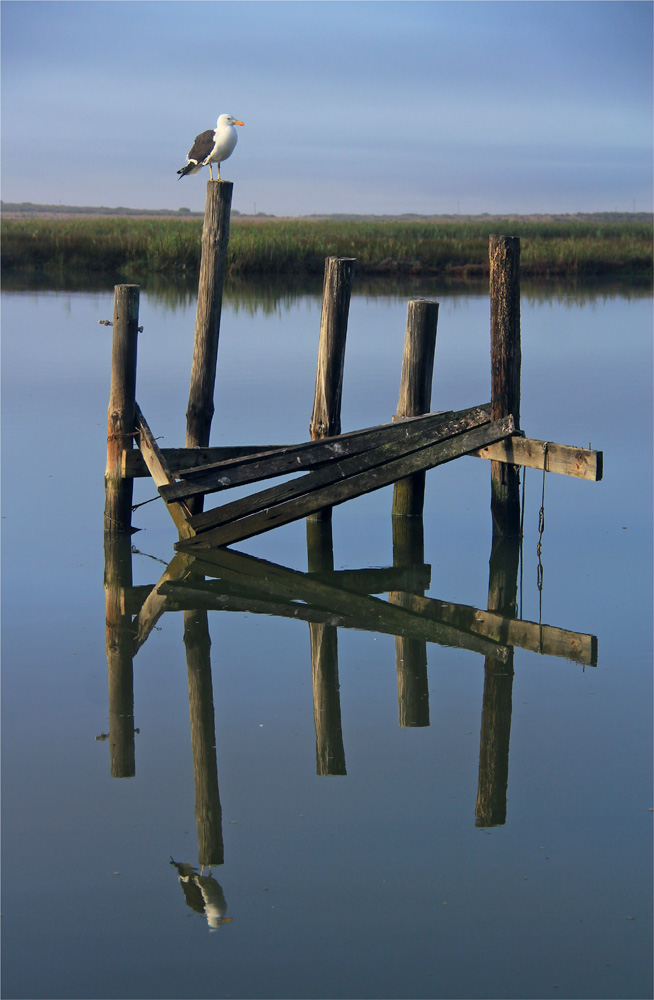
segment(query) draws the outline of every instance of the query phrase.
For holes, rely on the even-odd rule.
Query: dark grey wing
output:
[[[199,164],[202,163],[211,152],[214,146],[214,130],[207,130],[196,137],[194,143],[187,156],[188,161],[194,161]]]

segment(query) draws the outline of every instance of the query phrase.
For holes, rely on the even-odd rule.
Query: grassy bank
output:
[[[521,221],[493,218],[486,221],[387,221],[278,220],[250,222],[232,219],[228,265],[230,273],[246,275],[307,274],[321,273],[326,255],[356,256],[359,274],[425,274],[479,277],[488,271],[488,234],[500,232],[521,237],[522,273],[535,277],[563,275],[651,275],[652,271],[652,221],[589,222],[579,221]],[[57,271],[67,268],[115,274],[120,280],[133,280],[143,273],[173,274],[196,272],[199,267],[201,220],[142,218],[4,220],[2,224],[2,271],[22,270]]]

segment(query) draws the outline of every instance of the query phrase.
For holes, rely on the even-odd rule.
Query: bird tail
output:
[[[177,171],[178,176],[179,174],[179,179],[184,176],[192,174],[200,170],[200,166],[196,162],[190,161],[182,168]]]

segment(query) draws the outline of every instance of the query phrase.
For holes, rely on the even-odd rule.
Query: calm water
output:
[[[537,589],[537,550],[542,474],[527,473],[521,597],[522,618],[597,637],[596,667],[516,647],[500,730],[510,742],[499,806],[506,821],[483,826],[476,817],[477,797],[496,772],[479,736],[489,708],[483,651],[427,644],[429,727],[400,727],[394,636],[336,628],[343,775],[317,775],[309,624],[305,621],[244,610],[209,611],[216,763],[225,863],[200,870],[183,612],[164,612],[134,660],[134,778],[111,777],[109,726],[102,519],[110,334],[97,320],[112,318],[112,291],[3,293],[3,996],[10,998],[642,998],[651,996],[652,788],[652,301],[650,295],[619,290],[535,293],[524,289],[522,426],[531,437],[604,449],[605,476],[599,484],[553,475],[546,477],[542,593]],[[312,403],[320,303],[315,288],[282,295],[239,289],[223,310],[213,443],[279,443],[306,439]],[[458,409],[489,399],[488,302],[484,289],[466,294],[425,284],[386,293],[369,288],[352,297],[343,403],[344,430],[388,420],[397,402],[407,296],[432,294],[441,301],[433,406]],[[423,559],[431,568],[426,597],[486,609],[491,541],[489,463],[467,457],[428,473]],[[162,446],[183,444],[194,313],[188,294],[161,296],[142,293],[137,398]],[[390,487],[334,510],[334,569],[393,567]],[[135,511],[133,584],[155,585],[175,552],[173,524],[158,501]],[[235,547],[242,552],[306,573],[307,527],[300,521]],[[135,502],[154,496],[150,482],[136,483]]]

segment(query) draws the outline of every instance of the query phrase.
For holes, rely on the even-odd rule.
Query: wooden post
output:
[[[310,425],[310,434],[312,441],[341,433],[341,401],[348,317],[355,258],[328,257],[325,261],[323,296],[314,402]]]
[[[489,238],[491,327],[491,420],[497,420],[512,413],[517,430],[520,426],[520,383],[521,361],[520,316],[520,239],[492,234]],[[491,512],[494,526],[505,535],[519,534],[520,516],[519,487],[519,466],[491,461]]]
[[[351,290],[355,263],[355,258],[328,257],[325,261],[322,308],[313,410],[310,423],[310,440],[316,440],[341,433],[341,406],[345,351]],[[309,515],[314,520],[331,520],[332,509],[328,507]]]
[[[415,416],[429,412],[431,404],[432,381],[439,305],[435,300],[415,299],[408,302],[404,350],[397,418]],[[425,483],[425,472],[420,472],[397,482],[394,486],[392,515],[421,516],[423,512]]]
[[[211,181],[207,182],[207,191],[203,232],[194,346],[187,414],[186,448],[206,447],[209,442],[212,418],[214,411],[214,392],[224,277],[229,237],[231,203],[233,184],[228,181]]]
[[[122,476],[123,452],[132,449],[135,429],[135,394],[138,332],[139,285],[115,285],[114,300],[112,357],[111,381],[108,414],[107,461],[105,476],[105,497],[104,530],[112,535],[131,530],[133,481]]]

